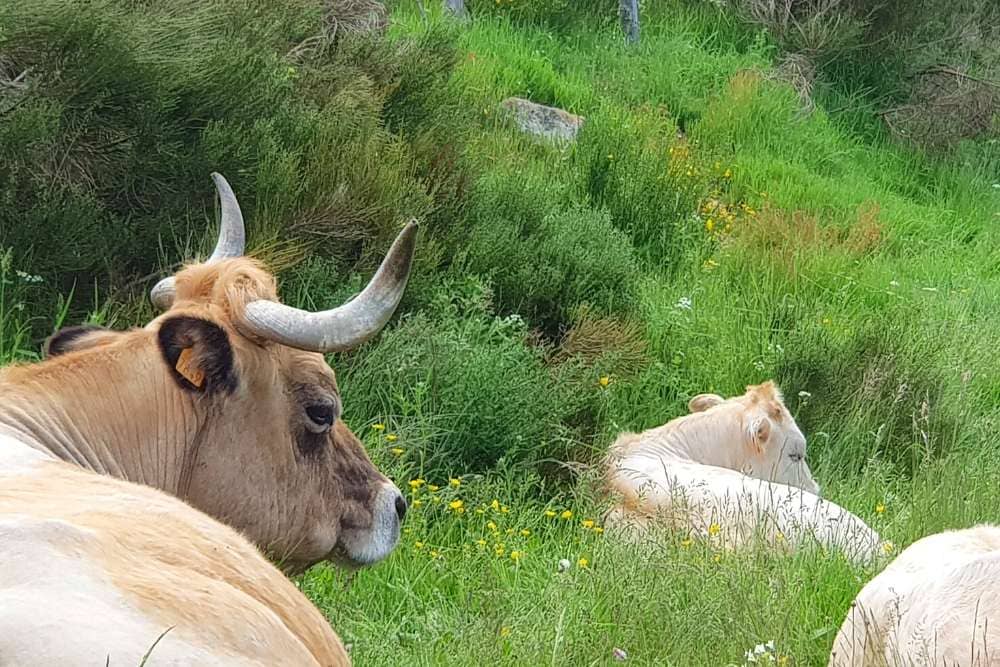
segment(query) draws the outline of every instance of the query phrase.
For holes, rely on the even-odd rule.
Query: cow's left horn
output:
[[[213,172],[212,177],[220,200],[221,216],[218,240],[213,252],[205,263],[210,263],[223,259],[241,257],[245,251],[245,231],[244,222],[240,207],[232,188],[221,174]],[[166,310],[172,305],[175,295],[175,279],[172,275],[158,282],[151,291],[151,300],[158,309]]]
[[[400,301],[409,277],[418,226],[416,220],[411,220],[398,235],[376,273],[364,290],[349,302],[331,310],[316,312],[302,310],[280,303],[266,300],[252,301],[245,308],[245,323],[252,333],[262,338],[299,349],[317,352],[336,352],[351,349],[365,342],[379,332],[391,317]]]

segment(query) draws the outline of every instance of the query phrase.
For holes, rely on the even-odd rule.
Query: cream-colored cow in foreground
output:
[[[967,529],[947,531],[925,537],[913,543],[864,587],[856,597],[835,639],[829,662],[829,667],[986,667],[1000,665],[1000,526],[980,525]]]
[[[338,665],[348,663],[342,644],[317,610],[253,545],[262,548],[287,570],[297,571],[326,558],[353,568],[375,563],[393,551],[407,506],[398,488],[373,466],[360,442],[341,419],[341,400],[334,375],[322,353],[352,348],[377,334],[395,311],[408,278],[416,234],[414,222],[402,231],[370,284],[348,304],[315,314],[279,303],[274,278],[242,253],[245,235],[239,205],[223,177],[213,174],[222,204],[220,238],[212,257],[158,283],[151,296],[164,313],[143,328],[120,332],[85,326],[60,331],[49,340],[46,361],[0,369],[0,665],[136,665],[161,634],[150,665]]]
[[[784,404],[779,391],[772,382],[748,387],[744,395],[726,399],[714,394],[697,395],[688,403],[691,413],[639,434],[623,433],[614,442],[605,461],[605,478],[610,491],[621,499],[605,518],[608,529],[642,537],[654,523],[705,536],[727,548],[736,548],[760,538],[789,550],[812,543],[840,551],[858,564],[878,555],[880,537],[862,520],[840,506],[819,497],[819,489],[806,462],[806,441]]]
[[[149,666],[335,666],[351,664],[342,643],[322,615],[298,589],[241,535],[179,500],[158,490],[86,471],[74,465],[55,460],[7,436],[0,436],[0,665],[50,667],[105,665],[137,666],[150,651]]]

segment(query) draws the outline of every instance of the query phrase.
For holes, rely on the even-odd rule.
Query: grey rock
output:
[[[513,97],[505,100],[501,103],[501,107],[511,115],[520,129],[526,133],[545,138],[563,141],[574,141],[585,120],[582,116],[578,116],[558,108],[538,104],[522,98]]]

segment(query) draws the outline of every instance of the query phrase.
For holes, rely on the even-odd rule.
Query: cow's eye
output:
[[[335,420],[335,410],[333,405],[328,403],[319,403],[310,405],[306,409],[306,413],[310,421],[309,425],[310,430],[316,433],[323,433],[329,430]]]
[[[793,453],[791,454],[790,455],[790,459],[794,462],[798,463],[803,461],[804,459],[804,454],[802,453]]]

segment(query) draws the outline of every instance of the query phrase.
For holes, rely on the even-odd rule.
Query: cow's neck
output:
[[[201,423],[189,400],[180,393],[167,373],[154,345],[125,345],[76,353],[41,363],[5,369],[0,374],[0,429],[38,450],[92,471],[155,487],[176,495],[181,490],[193,465],[192,452],[196,446]]]
[[[739,470],[744,464],[742,433],[737,419],[722,418],[717,414],[695,413],[676,423],[665,425],[657,443],[657,455],[679,461],[709,465]]]

